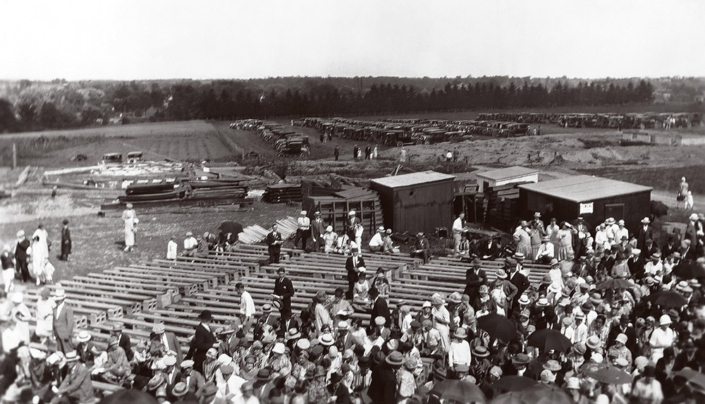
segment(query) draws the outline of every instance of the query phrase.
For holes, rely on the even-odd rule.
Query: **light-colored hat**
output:
[[[692,221],[697,221],[699,218],[698,214],[694,213],[693,213],[689,216],[689,220]]]
[[[112,331],[122,331],[124,328],[124,324],[120,322],[116,322],[114,323],[113,324]]]
[[[158,323],[153,326],[153,333],[158,334],[164,333],[165,331],[165,324],[163,323]]]
[[[333,227],[329,225],[329,226],[326,227],[326,231],[328,232],[332,232],[333,231]]]
[[[438,296],[432,296],[431,301],[432,305],[443,305],[444,303],[442,298]],[[485,286],[484,284],[483,286]]]
[[[637,248],[633,248],[632,251],[632,255],[637,255],[641,254],[641,250]]]
[[[284,344],[280,343],[276,343],[272,349],[272,352],[278,354],[284,354],[285,352],[285,348]]]
[[[176,359],[174,356],[168,355],[163,358],[163,363],[167,366],[174,366],[176,363]]]
[[[18,292],[13,294],[11,299],[13,303],[18,304],[22,303],[24,299],[24,295],[20,292]]]
[[[605,223],[610,225],[615,223],[615,219],[611,217],[607,219],[606,219]]]
[[[499,279],[507,279],[508,276],[505,270],[503,269],[498,269],[496,273],[496,277]]]
[[[302,210],[300,213],[300,215],[304,216],[307,215],[308,212],[306,210]]]
[[[181,397],[187,394],[188,392],[188,387],[185,382],[180,382],[175,384],[172,390],[172,395],[176,397]]]
[[[309,340],[305,338],[301,338],[303,339],[299,339],[296,343],[297,347],[302,350],[306,350],[310,348],[311,344]]]
[[[629,366],[629,363],[626,358],[622,357],[620,357],[616,359],[614,363],[618,366],[623,367]]]
[[[616,339],[615,340],[623,344],[626,344],[628,340],[628,338],[625,334],[621,333],[616,337]]]
[[[650,223],[650,219],[647,217],[646,217],[642,219],[641,222],[641,223],[648,224]]]
[[[521,260],[525,259],[525,255],[523,253],[517,252],[513,255],[513,258],[517,260]]]
[[[549,306],[549,302],[548,301],[544,296],[537,301],[536,306],[543,306],[541,307]]]
[[[378,232],[385,232],[385,230],[384,226],[379,226],[378,228]]]
[[[555,266],[559,265],[559,261],[557,259],[553,258],[550,262],[550,266]]]
[[[131,209],[133,208],[133,204],[131,203],[127,203],[126,206],[127,209]]]
[[[618,223],[618,225],[625,225],[625,221],[623,220],[619,220]]]
[[[79,357],[76,351],[70,351],[65,354],[65,357],[67,362],[71,362],[78,361],[79,359]]]
[[[347,321],[340,321],[338,324],[338,329],[341,330],[347,330],[349,329],[349,325],[348,325]]]
[[[47,360],[46,358],[47,363],[51,366],[53,366],[57,364],[66,360],[66,359],[63,353],[59,351],[57,351],[48,356]]]
[[[586,344],[587,347],[593,350],[599,348],[600,343],[600,339],[597,335],[593,335],[588,338]]]
[[[17,233],[17,237],[21,237],[25,236],[25,231],[23,230],[19,230]]]
[[[602,363],[604,360],[603,355],[598,352],[593,352],[591,356],[590,360],[596,363]]]
[[[551,383],[555,382],[556,376],[549,370],[543,370],[540,374],[540,378],[542,383]]]
[[[187,368],[193,368],[194,364],[195,364],[193,360],[185,360],[181,362],[180,366],[182,369]]]
[[[543,366],[544,369],[549,370],[553,372],[557,372],[561,370],[561,366],[559,362],[555,360],[548,360]]]
[[[186,236],[191,236],[194,234],[190,231],[187,231]]]
[[[430,301],[425,301],[422,306],[422,308],[432,308],[432,305]]]
[[[264,304],[262,308],[262,311],[266,313],[271,312],[272,310],[272,306],[269,304]]]
[[[569,377],[567,383],[567,387],[568,389],[577,390],[580,388],[579,381],[579,379],[575,377]]]
[[[78,333],[77,340],[79,342],[87,342],[89,339],[90,341],[91,335],[86,330],[83,330]]]
[[[385,325],[386,321],[386,319],[382,316],[377,316],[374,321],[376,325],[381,326]]]
[[[54,295],[55,300],[59,299],[63,299],[66,297],[65,290],[63,289],[57,289],[55,292],[55,297]]]
[[[659,325],[670,325],[672,322],[671,318],[667,315],[665,314],[661,316],[659,320]]]
[[[356,213],[356,211],[354,210],[352,210],[348,212],[348,215],[355,215]]]
[[[528,296],[529,295],[523,294],[519,297],[518,303],[522,305],[526,305],[530,304],[530,300]]]
[[[334,340],[331,334],[327,333],[321,335],[319,339],[319,343],[324,346],[330,346],[334,344]]]

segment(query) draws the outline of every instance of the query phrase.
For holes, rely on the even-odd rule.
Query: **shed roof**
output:
[[[373,182],[389,188],[397,188],[447,180],[454,180],[455,176],[445,174],[433,171],[426,171],[424,172],[420,172],[395,176],[386,177],[370,180]]]
[[[527,168],[519,166],[510,167],[478,173],[477,172],[476,176],[493,180],[500,180],[523,176],[538,173],[539,170],[535,169]]]
[[[531,184],[520,185],[519,188],[559,198],[576,202],[583,202],[602,199],[617,196],[632,194],[640,192],[651,191],[653,188],[615,180],[585,175],[579,175],[559,179]]]

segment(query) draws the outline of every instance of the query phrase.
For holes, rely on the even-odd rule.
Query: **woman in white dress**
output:
[[[38,287],[40,283],[48,284],[53,283],[53,275],[55,271],[55,267],[50,262],[48,257],[45,257],[43,261],[40,264],[35,262],[34,265],[34,269],[36,276],[36,283]]]
[[[25,343],[25,345],[29,345],[30,339],[29,323],[31,319],[31,314],[27,306],[23,303],[24,297],[22,293],[17,292],[11,297],[13,305],[10,312],[10,317],[16,322],[15,329],[21,341]]]
[[[123,211],[122,218],[125,226],[124,229],[125,247],[124,252],[131,252],[135,243],[135,235],[136,225],[138,221],[136,214],[131,203],[126,204],[127,209]]]
[[[558,261],[569,260],[574,260],[574,253],[572,245],[573,234],[576,232],[568,222],[562,222],[561,229],[558,233],[560,242],[558,252]]]
[[[37,300],[36,313],[36,324],[35,333],[42,343],[46,343],[48,339],[51,339],[53,334],[53,311],[56,305],[54,301],[50,296],[51,291],[47,288],[43,288],[40,294],[40,299]]]
[[[39,284],[39,277],[42,272],[43,264],[46,257],[47,259],[49,255],[48,240],[48,232],[44,229],[42,224],[39,224],[37,229],[33,234],[32,238],[31,253],[33,269],[34,274],[37,279],[37,284]]]

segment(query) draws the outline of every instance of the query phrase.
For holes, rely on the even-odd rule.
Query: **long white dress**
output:
[[[53,335],[53,310],[56,305],[54,299],[50,298],[45,300],[41,299],[37,300],[37,306],[36,310],[37,314],[37,319],[36,323],[35,334],[40,337],[49,337]]]
[[[122,219],[124,222],[125,226],[124,230],[125,244],[126,247],[130,247],[135,245],[135,236],[134,232],[135,224],[136,219],[137,219],[135,211],[132,209],[126,209],[122,215]]]
[[[21,341],[25,342],[26,345],[28,345],[30,341],[30,337],[29,322],[31,318],[31,314],[29,309],[24,303],[20,303],[20,304],[13,307],[10,314],[12,318],[16,320],[15,330]]]
[[[42,274],[42,271],[44,263],[44,259],[49,257],[48,244],[48,234],[46,230],[37,228],[32,237],[31,255],[32,257],[33,271],[36,277]]]

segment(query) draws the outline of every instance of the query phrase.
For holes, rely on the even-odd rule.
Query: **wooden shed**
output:
[[[417,232],[421,231],[429,233],[434,232],[437,227],[451,227],[453,219],[454,176],[432,171],[415,173],[374,179],[370,181],[370,188],[378,192],[381,200],[385,226],[392,229],[396,232]]]
[[[620,181],[585,175],[578,175],[549,181],[520,185],[520,214],[525,218],[531,218],[534,212],[541,212],[546,222],[554,217],[559,221],[566,221],[573,222],[578,216],[582,216],[585,220],[593,226],[602,222],[607,218],[611,217],[618,221],[623,219],[627,228],[632,230],[638,227],[640,220],[650,215],[650,195],[653,188]]]
[[[520,166],[515,166],[478,173],[476,175],[479,188],[478,191],[481,192],[488,188],[516,183],[532,182],[534,183],[538,182],[538,178],[539,170],[535,169],[527,168]]]

